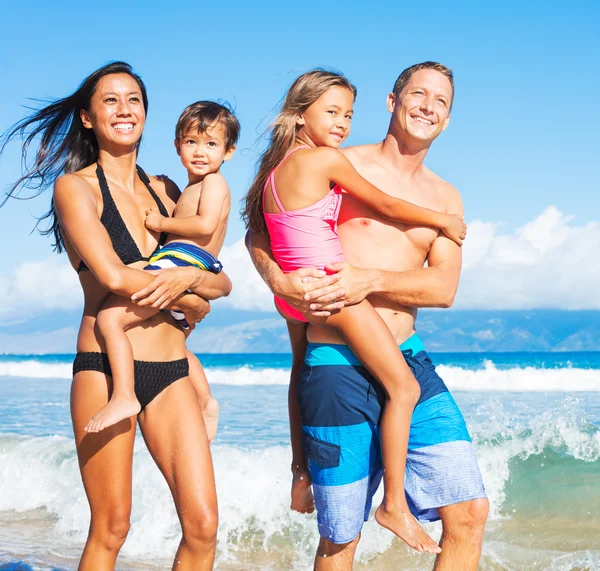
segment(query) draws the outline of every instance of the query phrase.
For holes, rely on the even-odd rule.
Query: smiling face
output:
[[[100,79],[90,100],[89,109],[80,111],[83,126],[93,130],[101,148],[106,148],[111,146],[135,148],[142,135],[146,115],[141,90],[135,79],[129,75],[124,73],[106,75]]]
[[[227,131],[222,122],[218,121],[203,132],[199,132],[197,124],[190,124],[185,130],[183,135],[175,140],[176,149],[183,165],[188,172],[190,184],[203,179],[208,174],[217,172],[224,161],[228,160],[233,154],[235,146],[227,147]]]
[[[399,128],[411,137],[424,142],[431,142],[447,127],[450,117],[450,106],[452,101],[453,89],[449,79],[438,71],[430,69],[421,69],[412,75],[402,90],[398,95],[390,94],[388,98],[388,108],[392,114],[392,128]]]
[[[338,148],[349,135],[353,113],[354,95],[349,89],[339,86],[330,88],[317,99],[297,120],[297,124],[301,126],[298,136],[311,141],[318,147],[324,146]]]

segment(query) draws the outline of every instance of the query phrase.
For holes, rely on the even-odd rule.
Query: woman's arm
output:
[[[230,279],[223,271],[217,274],[194,267],[189,266],[185,267],[173,268],[144,272],[151,275],[151,282],[132,295],[130,299],[140,306],[150,306],[161,309],[167,308],[174,304],[183,309],[186,305],[186,295],[187,289],[207,300],[212,300],[229,295],[232,287]]]
[[[124,265],[115,252],[106,229],[100,221],[97,201],[88,182],[78,175],[70,174],[57,179],[54,190],[54,203],[60,224],[74,249],[103,287],[115,294],[128,297],[151,282],[153,277],[144,271]]]
[[[383,192],[363,178],[352,165],[348,159],[337,150],[326,148],[320,148],[315,151],[315,155],[320,162],[326,177],[337,184],[349,194],[361,201],[383,217],[410,225],[434,227],[440,229],[457,244],[462,245],[466,228],[460,214],[448,214],[419,206],[405,200],[397,198]]]

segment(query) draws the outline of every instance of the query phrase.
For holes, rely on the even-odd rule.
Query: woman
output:
[[[129,65],[118,61],[107,65],[87,77],[75,93],[44,108],[15,126],[7,138],[28,132],[23,149],[41,136],[34,167],[13,187],[38,185],[41,189],[55,180],[54,193],[49,217],[58,250],[66,249],[72,267],[77,270],[84,295],[84,312],[79,332],[71,395],[71,412],[82,479],[91,510],[91,525],[79,569],[99,571],[114,569],[117,555],[127,536],[131,505],[132,459],[135,430],[135,416],[99,433],[89,434],[83,429],[92,415],[109,401],[111,380],[103,343],[94,326],[97,314],[110,292],[130,297],[137,292],[142,304],[183,309],[189,322],[198,322],[210,310],[206,300],[229,294],[231,284],[226,275],[203,272],[191,267],[165,270],[156,278],[141,269],[163,238],[144,227],[145,210],[155,207],[170,215],[180,192],[166,177],[149,177],[135,164],[148,106],[145,86]],[[136,393],[144,408],[137,418],[147,447],[170,487],[182,527],[182,539],[175,558],[174,569],[213,569],[218,518],[212,459],[202,415],[190,378],[183,332],[166,313],[161,313],[128,332],[136,360]],[[190,355],[189,368],[198,375],[203,373],[197,360]],[[198,295],[187,295],[188,288]]]

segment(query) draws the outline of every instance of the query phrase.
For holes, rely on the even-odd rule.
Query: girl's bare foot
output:
[[[95,414],[85,427],[85,430],[90,433],[98,432],[127,418],[137,415],[141,411],[141,406],[138,400],[134,397],[130,398],[117,396],[113,395],[109,402],[99,412]]]
[[[217,401],[211,395],[201,406],[209,443],[212,443],[216,436],[218,426],[219,406]]]
[[[290,508],[294,511],[301,513],[312,513],[315,508],[314,499],[312,489],[312,480],[309,471],[304,468],[297,467],[293,472],[293,477],[291,493],[291,503]]]
[[[376,521],[382,526],[391,531],[411,547],[420,552],[424,552],[437,554],[441,552],[440,546],[425,532],[409,510],[403,511],[399,508],[392,510],[386,509],[385,500],[377,509],[375,515]]]

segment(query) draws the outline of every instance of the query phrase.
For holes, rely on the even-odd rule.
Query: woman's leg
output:
[[[144,410],[139,417],[140,426],[148,448],[170,487],[181,524],[183,535],[172,567],[178,571],[203,571],[213,569],[218,522],[217,501],[212,460],[201,410],[192,384],[187,377],[175,382],[161,392]]]
[[[85,427],[91,415],[107,403],[110,390],[110,380],[106,375],[93,371],[83,371],[76,374],[71,387],[71,412],[80,469],[85,490],[91,512],[91,521],[87,540],[79,566],[79,571],[114,571],[117,555],[126,538],[129,528],[132,480],[131,468],[135,433],[135,418],[127,418],[98,434],[90,434],[86,432]]]
[[[439,552],[440,548],[423,530],[410,512],[404,491],[404,482],[411,416],[420,395],[420,387],[409,368],[388,327],[368,301],[347,308],[318,322],[339,330],[358,359],[373,375],[386,390],[387,399],[380,422],[385,494],[384,501],[375,514],[378,523],[394,532],[410,546],[420,551]]]
[[[302,425],[300,411],[297,396],[301,372],[303,367],[307,344],[305,323],[291,322],[287,322],[293,358],[288,395],[288,405],[292,454],[292,463],[291,467],[293,476],[291,494],[291,509],[303,513],[312,513],[314,509],[314,500],[311,487],[312,483],[306,457],[302,447]]]
[[[189,378],[196,393],[202,412],[206,428],[209,443],[212,443],[216,435],[218,426],[219,405],[216,399],[212,396],[207,378],[203,368],[198,358],[188,349],[187,354],[189,365]]]
[[[109,297],[98,315],[96,323],[104,340],[110,364],[113,381],[113,390],[109,403],[93,416],[86,427],[87,432],[98,432],[124,419],[140,413],[140,404],[134,392],[134,359],[131,344],[126,334],[128,329],[155,315],[159,311],[153,308],[139,307],[125,298],[113,295]]]

